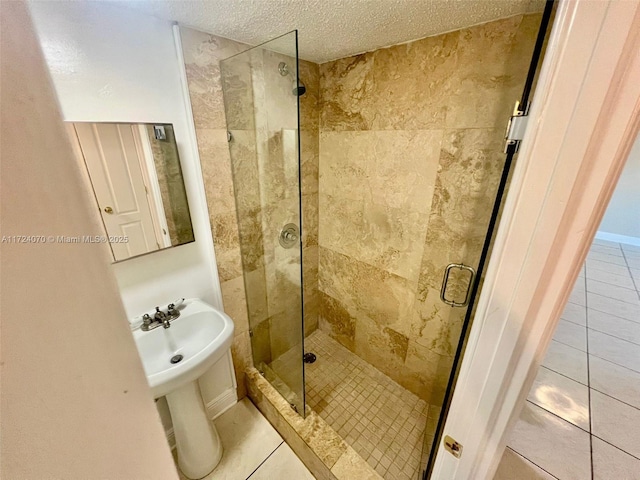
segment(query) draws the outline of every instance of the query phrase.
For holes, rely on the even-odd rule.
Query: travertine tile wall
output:
[[[182,43],[189,91],[206,193],[212,231],[215,241],[215,249],[225,311],[234,319],[235,329],[232,351],[238,386],[238,397],[246,396],[244,384],[244,369],[252,364],[245,290],[243,282],[231,167],[227,139],[227,129],[218,61],[247,49],[242,44],[187,28],[181,28]]]
[[[460,331],[465,309],[452,309],[440,301],[439,294],[444,267],[451,262],[477,265],[504,160],[502,141],[505,125],[524,83],[540,19],[537,15],[517,16],[320,65],[319,266],[319,327],[352,351],[431,404],[441,402]]]
[[[269,267],[275,259],[269,249],[274,239],[268,229],[275,224],[274,214],[278,212],[277,202],[264,202],[268,192],[264,188],[278,171],[264,171],[259,161],[265,153],[262,141],[267,138],[267,150],[277,150],[285,144],[280,137],[287,135],[286,131],[272,132],[258,131],[252,108],[264,101],[258,89],[247,88],[253,79],[238,77],[243,81],[231,89],[236,115],[226,119],[219,61],[246,50],[248,46],[226,39],[187,28],[181,28],[182,41],[190,96],[200,155],[225,310],[234,320],[236,328],[232,350],[240,397],[244,396],[244,369],[253,363],[249,333],[250,323],[257,338],[266,335],[270,342],[258,342],[257,356],[266,360],[272,356],[271,323],[262,322],[278,313],[268,309],[279,293],[276,276]],[[301,147],[303,151],[302,177],[305,192],[303,196],[305,285],[306,324],[317,325],[317,299],[318,119],[319,74],[318,65],[300,61],[301,75],[307,86],[307,93],[301,100]],[[247,181],[235,184],[242,203],[236,204],[227,136],[227,131],[232,131],[233,139],[230,145],[235,158],[241,159],[232,167],[244,170],[232,172]],[[241,219],[243,236],[240,241],[237,217]],[[277,112],[277,105],[269,104],[270,111]],[[282,125],[285,130],[297,127]],[[243,281],[243,267],[246,275]]]

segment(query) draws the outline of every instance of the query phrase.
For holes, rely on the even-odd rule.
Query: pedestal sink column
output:
[[[169,393],[166,397],[172,419],[178,458],[178,465],[183,474],[191,479],[201,479],[212,471],[220,461],[222,454],[222,447],[218,433],[207,416],[206,411],[201,395],[199,386],[197,381],[193,381]]]

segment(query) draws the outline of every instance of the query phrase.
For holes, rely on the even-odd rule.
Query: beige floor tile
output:
[[[506,448],[503,455],[497,471],[493,480],[552,480],[556,477],[554,477],[526,459],[509,448]]]
[[[640,247],[637,247],[631,246],[632,248],[636,248],[636,250],[629,249],[624,247],[622,249],[624,252],[624,256],[627,258],[640,258]]]
[[[624,251],[640,252],[640,245],[633,245],[625,243],[621,243],[620,246]]]
[[[626,265],[618,265],[598,260],[594,260],[588,259],[586,265],[587,277],[591,276],[590,275],[590,270],[597,270],[624,276],[624,275],[628,275],[629,271]]]
[[[277,479],[314,480],[315,478],[286,443],[282,443],[277,449],[249,478],[251,480],[272,480]]]
[[[586,352],[586,327],[561,319],[558,324],[553,339],[560,342]]]
[[[566,480],[590,480],[591,476],[590,461],[590,442],[588,433],[527,401],[520,417],[507,442],[508,446],[518,453],[559,479]]]
[[[600,295],[588,292],[587,297],[587,304],[588,308],[600,311],[627,319],[633,321],[640,322],[640,305],[636,305],[624,302]]]
[[[542,363],[546,367],[552,370],[568,377],[587,386],[588,382],[587,353],[574,348],[559,342],[552,340],[550,344],[546,355]]]
[[[640,345],[640,323],[633,322],[625,319],[594,310],[588,309],[588,317],[589,329],[596,330],[628,341]]]
[[[612,255],[622,256],[622,250],[620,246],[609,246],[597,245],[593,244],[590,249],[590,252],[601,253]]]
[[[210,480],[245,480],[283,441],[277,432],[261,414],[248,398],[245,398],[218,418],[214,422],[221,438],[224,450],[222,460],[210,476]]]
[[[584,289],[585,288],[581,289],[580,288],[576,289],[574,287],[574,289],[570,295],[568,302],[584,307],[586,304],[586,293]]]
[[[632,276],[635,282],[636,287],[640,287],[640,268],[632,267],[631,266],[630,271]]]
[[[575,425],[585,430],[589,431],[589,398],[588,387],[544,367],[540,367],[528,397],[529,401]]]
[[[567,303],[563,312],[561,318],[572,322],[581,325],[586,326],[586,310],[584,306],[573,304],[575,303]]]
[[[618,286],[631,289],[635,288],[632,278],[629,272],[627,272],[623,275],[619,275],[601,271],[595,270],[590,270],[587,276],[587,280],[593,280]]]
[[[595,293],[610,298],[615,299],[629,303],[640,305],[640,297],[635,289],[617,286],[611,284],[589,279],[587,282],[587,291],[591,293]]]
[[[617,242],[595,238],[594,239],[591,245],[596,245],[607,246],[616,248],[620,248],[621,244]]]
[[[620,255],[606,253],[602,252],[598,252],[590,251],[588,255],[588,260],[595,260],[613,264],[618,265],[626,266],[625,258]]]
[[[620,480],[637,480],[640,476],[640,460],[618,449],[595,437],[593,439],[593,462],[594,480],[609,480],[613,479]]]
[[[640,252],[625,252],[624,255],[629,267],[632,268],[639,268],[634,266],[640,259]]]
[[[636,372],[594,356],[590,356],[589,361],[589,365],[590,387],[638,408],[640,408],[640,373]]]
[[[591,396],[592,434],[636,457],[640,457],[640,416],[640,409],[632,407],[610,397],[596,391],[592,389]]]
[[[589,340],[589,353],[593,355],[633,370],[640,373],[640,346],[594,330],[588,330]]]
[[[640,269],[640,258],[633,256],[627,256],[626,258],[626,262],[629,267],[633,269]]]

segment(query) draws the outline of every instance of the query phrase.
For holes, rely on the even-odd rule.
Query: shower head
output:
[[[292,91],[293,95],[300,96],[304,95],[306,92],[306,86],[299,78],[296,83],[295,77],[293,80],[293,89]],[[280,62],[278,66],[278,70],[282,76],[292,76],[288,66],[285,62]]]

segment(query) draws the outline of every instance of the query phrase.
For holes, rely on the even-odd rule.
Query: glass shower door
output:
[[[444,437],[444,427],[452,397],[469,329],[475,313],[476,302],[482,285],[482,278],[491,250],[510,176],[511,169],[516,157],[520,139],[515,140],[508,128],[506,140],[494,134],[484,154],[486,159],[496,159],[492,164],[493,175],[487,176],[493,180],[483,187],[492,200],[491,204],[469,203],[465,196],[458,198],[457,215],[466,215],[470,220],[464,223],[470,228],[465,234],[465,250],[458,252],[461,262],[452,262],[445,267],[440,289],[440,301],[450,307],[450,324],[455,326],[454,338],[458,339],[455,351],[447,364],[438,366],[447,370],[447,383],[441,385],[436,404],[429,407],[421,461],[421,479],[426,480],[430,478],[439,444],[443,442],[447,450],[456,457],[461,453],[454,440]],[[554,6],[553,0],[548,0],[541,18],[527,74],[522,87],[522,93],[514,109],[513,117],[526,116],[543,54]],[[497,118],[497,122],[507,122],[508,118]],[[474,222],[473,216],[482,220]]]
[[[299,100],[297,35],[294,31],[220,62],[237,214],[254,365],[287,400],[296,411],[304,416],[303,312],[299,130]]]

